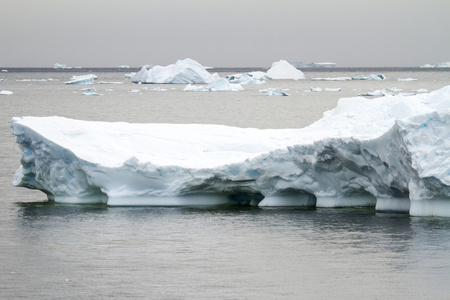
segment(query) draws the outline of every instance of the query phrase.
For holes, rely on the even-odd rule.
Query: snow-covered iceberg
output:
[[[361,97],[340,99],[336,108],[325,113],[322,119],[305,128],[264,130],[213,125],[183,124],[140,124],[79,121],[60,117],[16,117],[11,120],[12,131],[22,151],[21,165],[13,178],[13,185],[42,190],[52,200],[63,203],[106,203],[110,205],[203,205],[238,204],[266,206],[307,206],[328,207],[351,206],[375,206],[377,210],[408,212],[412,215],[443,216],[450,217],[450,86],[433,92],[411,96],[388,96],[374,100]]]
[[[280,61],[272,63],[272,67],[266,72],[266,76],[271,79],[279,79],[296,80],[305,79],[304,73],[296,68],[288,62],[284,60],[280,60]]]
[[[228,81],[231,83],[235,84],[252,85],[263,85],[267,83],[265,79],[267,79],[266,73],[259,71],[255,71],[257,72],[251,72],[243,74],[235,74],[227,77]]]
[[[148,70],[144,65],[139,72],[131,76],[131,81],[135,83],[146,83],[169,84],[202,84],[209,83],[217,79],[217,76],[211,74],[200,64],[194,60],[188,58],[183,60],[179,60],[174,64],[166,66],[154,66]]]

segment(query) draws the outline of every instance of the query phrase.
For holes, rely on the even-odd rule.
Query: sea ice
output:
[[[183,60],[179,60],[175,63],[164,67],[162,66],[153,66],[150,70],[143,66],[140,71],[131,77],[132,82],[137,83],[148,83],[171,84],[200,84],[209,83],[219,78],[218,75],[211,75],[200,63],[188,58]]]
[[[349,81],[353,79],[350,77],[327,77],[323,78],[320,77],[316,78],[312,78],[309,80],[314,81]]]
[[[272,67],[266,72],[266,76],[271,79],[281,79],[294,80],[305,79],[303,72],[302,72],[293,66],[288,62],[284,60],[280,60],[280,61],[272,63]]]
[[[258,73],[254,75],[252,73],[257,73],[255,72],[249,72],[251,73],[242,74],[236,74],[232,75],[227,78],[229,82],[234,84],[251,85],[262,85],[266,84],[266,81],[262,79],[267,77],[264,72],[259,72],[265,74],[261,76],[259,73]]]
[[[6,90],[0,90],[0,95],[12,95],[13,93],[13,92]]]
[[[79,121],[60,117],[19,117],[11,119],[11,128],[22,151],[21,164],[13,179],[13,185],[42,190],[49,199],[61,203],[105,203],[109,205],[208,205],[239,204],[269,206],[307,206],[328,207],[351,206],[375,206],[376,210],[408,212],[412,215],[442,216],[450,217],[450,85],[434,92],[407,97],[400,95],[371,99],[360,97],[340,99],[335,109],[325,112],[322,119],[305,128],[265,130],[214,125],[186,124],[140,124]]]
[[[440,62],[442,63],[437,63],[435,66],[435,68],[450,68],[450,62]]]

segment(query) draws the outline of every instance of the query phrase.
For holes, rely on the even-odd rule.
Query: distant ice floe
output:
[[[1,72],[5,73],[9,71],[7,69],[3,69],[2,68]]]
[[[203,85],[193,85],[189,84],[183,89],[184,91],[195,92],[214,92],[235,91],[240,91],[244,90],[242,86],[239,84],[230,83],[227,79],[223,78],[219,78],[219,79],[213,81],[208,84],[207,86]]]
[[[153,66],[150,70],[143,66],[140,71],[131,77],[131,81],[134,83],[146,83],[169,84],[206,84],[218,79],[218,75],[211,75],[200,63],[188,58],[183,60],[179,60],[175,63],[164,67],[162,66]]]
[[[417,81],[417,79],[413,78],[398,78],[397,81],[403,81],[401,82],[412,81]]]
[[[312,78],[309,80],[314,81],[341,81],[360,80],[384,80],[387,78],[382,74],[377,74],[379,75],[373,74],[372,74],[368,76],[359,75],[354,77],[333,77],[319,78]]]
[[[0,90],[0,95],[11,95],[14,93],[12,91],[4,90]]]
[[[263,85],[267,83],[266,80],[267,78],[266,73],[258,71],[259,72],[251,72],[243,74],[235,74],[227,77],[227,78],[229,82],[234,84],[251,85]]]
[[[272,88],[269,88],[265,89],[259,90],[259,93],[263,93],[266,96],[290,96],[290,94],[285,93],[290,89]]]
[[[314,92],[324,92],[322,91],[329,92],[337,92],[341,91],[341,88],[326,88],[322,89],[321,87],[310,87],[309,91]]]
[[[289,63],[298,69],[307,68],[334,68],[337,66],[336,63],[328,62],[310,63],[298,61],[293,61]]]
[[[127,65],[121,65],[117,67],[120,69],[129,69],[129,66]]]
[[[93,74],[89,74],[87,75],[74,76],[70,79],[71,80],[64,83],[70,85],[87,84],[93,84],[95,79],[97,79],[97,76]]]
[[[266,72],[266,76],[271,79],[283,80],[296,80],[305,79],[304,73],[296,68],[288,62],[284,60],[280,60],[280,61],[272,63],[272,67]]]
[[[337,107],[324,113],[323,118],[307,127],[298,129],[269,129],[241,128],[219,125],[191,124],[134,124],[123,122],[90,122],[57,117],[18,117],[11,120],[11,127],[22,152],[19,167],[13,178],[13,185],[43,191],[51,201],[59,203],[102,203],[111,206],[251,205],[258,206],[335,207],[373,207],[378,211],[406,212],[414,216],[435,216],[450,217],[450,86],[430,93],[411,96],[398,95],[374,100],[361,97],[339,99]]]
[[[54,64],[54,69],[71,69],[71,67],[66,66],[68,65],[57,63]]]
[[[123,84],[123,82],[111,82],[105,81],[101,81],[97,83],[102,84]]]

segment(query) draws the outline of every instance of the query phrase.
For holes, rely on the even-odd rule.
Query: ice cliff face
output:
[[[412,215],[443,216],[450,217],[450,86],[434,92],[413,96],[388,96],[376,99],[354,98],[341,99],[336,108],[325,113],[322,119],[304,129],[267,130],[247,129],[216,125],[135,124],[123,123],[88,122],[55,117],[25,117],[11,119],[11,127],[22,152],[21,165],[13,180],[13,185],[42,190],[51,199],[58,202],[83,203],[101,202],[110,205],[200,205],[243,204],[265,206],[307,206],[328,207],[351,206],[375,206],[377,210],[408,212]]]

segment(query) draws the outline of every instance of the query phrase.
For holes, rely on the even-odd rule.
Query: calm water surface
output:
[[[320,118],[324,110],[334,108],[339,97],[352,97],[369,90],[396,87],[409,91],[421,88],[433,90],[450,84],[450,72],[396,72],[384,72],[389,80],[378,82],[312,82],[308,80],[297,82],[284,81],[270,82],[265,86],[245,86],[246,91],[234,93],[186,93],[177,85],[133,85],[119,73],[96,73],[100,81],[122,81],[123,84],[95,84],[99,97],[83,96],[80,89],[87,86],[68,86],[63,84],[72,74],[62,72],[44,73],[0,73],[0,89],[14,91],[13,96],[0,96],[0,200],[2,204],[0,211],[0,298],[52,299],[71,298],[225,299],[449,299],[448,284],[450,278],[450,218],[416,218],[401,214],[378,213],[372,208],[332,209],[297,209],[233,207],[227,208],[122,208],[118,207],[59,205],[48,203],[42,193],[10,186],[11,179],[19,164],[20,152],[11,135],[8,122],[12,116],[32,115],[37,116],[56,115],[89,120],[184,123],[211,123],[247,127],[270,128],[303,127]],[[306,72],[307,78],[370,75],[366,72]],[[269,87],[289,88],[290,97],[264,97],[257,90]],[[339,93],[318,93],[304,92],[311,87],[342,87]],[[418,77],[417,82],[396,82],[397,77]],[[157,87],[169,89],[164,92],[150,90]],[[35,81],[50,78],[54,80]]]

